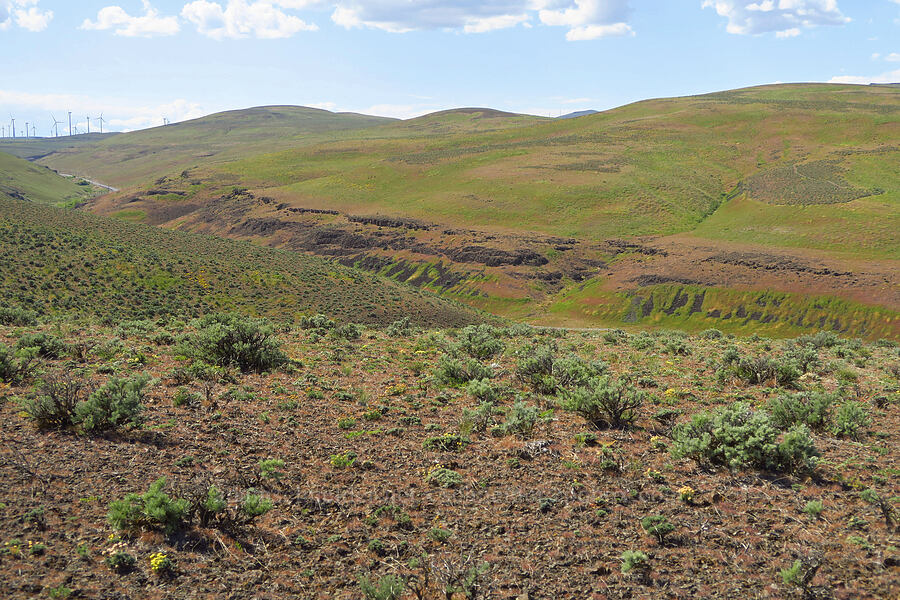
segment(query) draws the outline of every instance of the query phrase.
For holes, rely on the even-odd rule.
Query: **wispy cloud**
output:
[[[116,35],[127,37],[143,37],[170,36],[175,34],[181,29],[176,16],[160,16],[158,11],[154,9],[148,0],[143,0],[144,15],[132,16],[119,6],[108,6],[98,10],[96,22],[86,18],[80,28],[87,30],[113,30]]]
[[[0,4],[0,30],[8,30],[14,25],[32,32],[40,32],[47,28],[54,15],[53,10],[42,10],[38,5],[40,0],[8,0]]]
[[[900,83],[900,69],[898,69],[877,75],[869,76],[835,76],[830,79],[828,83],[870,84],[871,83]]]
[[[758,0],[751,2],[744,0],[703,0],[702,8],[714,8],[718,15],[726,18],[728,22],[726,28],[729,33],[743,35],[754,35],[774,32],[778,38],[789,38],[798,36],[804,30],[823,25],[841,25],[851,21],[838,9],[837,0]]]
[[[481,33],[523,25],[530,26],[533,19],[547,26],[568,27],[567,40],[583,40],[609,36],[634,34],[626,21],[629,11],[628,0],[427,0],[416,2],[405,0],[338,0],[331,18],[337,24],[347,28],[367,27],[394,33],[433,29],[460,30],[467,33]]]
[[[196,0],[185,5],[180,15],[195,26],[200,33],[214,39],[253,37],[267,39],[286,38],[302,31],[316,31],[318,27],[282,10],[303,8],[313,3],[300,0],[281,0],[248,2],[244,0],[229,0],[226,5],[206,0]]]

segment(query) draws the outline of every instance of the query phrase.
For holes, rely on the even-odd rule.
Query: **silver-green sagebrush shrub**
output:
[[[638,409],[642,406],[646,393],[626,383],[603,376],[592,381],[588,385],[574,389],[562,403],[563,408],[576,412],[597,428],[611,427],[616,428],[631,426],[636,418]]]
[[[833,434],[838,437],[848,437],[855,440],[863,436],[869,423],[868,409],[864,403],[852,400],[848,400],[839,406],[835,413],[833,421],[830,429]]]
[[[162,491],[167,480],[163,477],[154,482],[144,494],[129,493],[123,500],[114,501],[109,505],[108,520],[113,527],[118,530],[132,530],[140,528],[162,528],[169,534],[180,528],[189,515],[189,501],[182,499],[172,498]]]
[[[272,325],[266,319],[255,319],[233,314],[212,314],[195,321],[196,332],[187,336],[180,346],[179,351],[184,355],[222,367],[236,367],[245,372],[253,371],[262,372],[276,368],[288,362],[288,358],[281,349]]]
[[[810,469],[815,466],[817,453],[808,429],[805,425],[794,426],[782,435],[766,411],[753,411],[749,404],[738,402],[711,412],[705,412],[694,415],[690,421],[674,426],[670,453],[676,458],[692,458],[698,462],[725,466],[734,469],[753,467],[768,470],[792,472]]]
[[[85,432],[92,433],[128,426],[134,427],[140,425],[142,421],[141,414],[143,407],[144,390],[151,381],[150,375],[143,374],[127,379],[113,378],[100,388],[91,393],[87,400],[78,404],[75,411],[77,421]]]

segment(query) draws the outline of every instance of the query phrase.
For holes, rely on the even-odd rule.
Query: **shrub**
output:
[[[373,582],[368,576],[360,578],[359,582],[361,590],[367,600],[398,600],[402,595],[406,587],[405,581],[401,576],[391,574],[378,578],[377,582]]]
[[[24,327],[37,325],[37,313],[20,307],[12,307],[0,306],[0,325],[20,326]]]
[[[250,371],[262,372],[282,365],[289,360],[280,348],[280,343],[274,335],[274,328],[264,319],[252,319],[233,314],[213,314],[205,317],[196,322],[197,332],[188,336],[180,349],[184,354],[221,367],[236,366],[245,372]]]
[[[540,346],[532,349],[530,354],[517,363],[517,374],[521,380],[532,387],[536,392],[546,394],[556,394],[558,384],[553,375],[554,350],[548,346]]]
[[[811,500],[804,506],[803,512],[813,518],[818,518],[821,514],[823,512],[824,506],[822,502],[817,500]]]
[[[300,327],[304,329],[330,329],[335,327],[335,322],[325,315],[317,314],[313,316],[301,316],[299,322]]]
[[[528,436],[533,430],[540,415],[540,410],[536,406],[527,404],[523,401],[516,401],[509,409],[504,422],[501,427],[503,432],[508,435],[516,435],[522,437]]]
[[[337,327],[332,330],[332,335],[337,338],[348,340],[355,340],[360,338],[364,330],[364,326],[353,323],[349,323],[344,325]]]
[[[195,511],[200,521],[201,526],[206,526],[214,519],[225,511],[227,504],[225,497],[222,491],[214,485],[210,485],[207,490],[204,498],[195,506]]]
[[[437,527],[429,530],[427,534],[429,538],[440,543],[446,543],[453,535],[451,531]]]
[[[821,361],[818,355],[816,348],[812,346],[792,346],[787,351],[785,355],[786,359],[793,362],[797,366],[800,371],[805,373],[811,371],[812,369],[821,365]]]
[[[459,451],[469,442],[457,434],[446,433],[440,436],[430,437],[426,438],[423,443],[424,450],[441,451]]]
[[[730,369],[733,374],[749,384],[762,384],[774,380],[777,385],[787,387],[794,385],[802,374],[794,364],[785,360],[777,360],[772,358],[759,356],[761,357],[742,357],[730,365]]]
[[[852,439],[858,439],[865,433],[865,429],[869,422],[868,411],[864,403],[851,400],[846,400],[836,411],[833,422],[830,428],[831,432],[838,437],[848,437]]]
[[[636,569],[641,570],[647,568],[648,557],[644,552],[640,551],[627,550],[621,555],[622,563],[621,571],[624,575]]]
[[[97,432],[124,426],[139,426],[141,422],[142,401],[144,396],[144,389],[152,379],[147,375],[139,375],[128,379],[113,378],[100,388],[90,394],[87,400],[77,405],[75,412],[78,421],[86,432]]]
[[[787,428],[793,425],[804,424],[815,430],[822,430],[826,425],[835,399],[835,395],[822,392],[804,392],[793,394],[781,394],[769,400],[767,408],[771,415],[774,424],[783,429]]]
[[[240,511],[245,520],[249,522],[265,514],[271,510],[273,506],[271,501],[257,494],[248,492],[242,500],[240,504]]]
[[[642,528],[649,534],[655,537],[662,543],[665,536],[674,531],[674,526],[662,515],[655,515],[653,516],[644,517],[641,521]]]
[[[493,422],[494,405],[489,402],[482,402],[475,410],[464,409],[462,417],[460,421],[460,428],[461,432],[466,433],[471,431],[484,432]]]
[[[840,339],[834,332],[822,331],[815,334],[802,335],[796,339],[796,344],[803,346],[810,346],[816,348],[830,348],[840,343]]]
[[[387,335],[391,337],[403,337],[411,335],[415,330],[412,325],[409,317],[404,317],[393,322],[386,328]]]
[[[34,366],[34,361],[37,356],[37,350],[34,348],[26,348],[15,350],[11,349],[0,342],[0,382],[9,383],[18,383],[29,378],[33,372]]]
[[[279,480],[286,474],[281,469],[286,465],[283,459],[265,459],[258,462],[261,478]]]
[[[202,399],[199,393],[191,391],[181,385],[176,391],[172,398],[173,406],[177,407],[194,405],[195,404],[199,404]]]
[[[58,378],[54,377],[47,377],[42,381],[38,397],[23,401],[22,406],[29,416],[36,421],[39,427],[44,428],[62,429],[76,423],[76,409],[86,390],[86,385],[83,381],[69,377]]]
[[[539,393],[553,395],[564,389],[573,387],[586,385],[593,379],[602,375],[608,370],[608,366],[601,361],[588,362],[574,354],[561,358],[556,358],[554,349],[549,346],[542,346],[532,349],[531,354],[522,359],[517,366],[517,371],[519,378]]]
[[[688,457],[700,462],[723,465],[733,469],[749,467],[788,471],[814,467],[816,451],[805,426],[794,427],[785,434],[782,442],[778,442],[778,430],[764,411],[753,411],[748,404],[739,402],[712,412],[705,412],[694,415],[691,421],[677,425],[673,430],[673,441],[670,451],[674,458]]]
[[[445,383],[453,385],[458,385],[475,380],[482,380],[491,377],[491,369],[472,358],[466,358],[460,359],[447,355],[443,355],[439,362],[436,375],[438,380]]]
[[[620,381],[614,381],[604,376],[593,381],[590,386],[580,387],[570,393],[563,403],[564,408],[578,413],[590,423],[598,428],[606,426],[611,427],[625,427],[631,425],[636,417],[636,411],[642,404],[646,393]]]
[[[462,475],[455,471],[444,467],[438,467],[429,470],[425,476],[425,482],[445,488],[453,488],[462,483],[463,479]]]
[[[483,402],[492,402],[496,401],[498,395],[495,389],[491,385],[489,379],[477,379],[469,382],[467,389],[469,394]]]
[[[137,562],[134,556],[122,550],[118,550],[106,558],[105,561],[106,565],[111,569],[119,573],[125,573],[131,571]]]
[[[357,458],[356,452],[349,451],[339,454],[331,455],[329,460],[332,467],[337,468],[349,468],[354,464]]]
[[[482,324],[478,325],[470,325],[460,330],[458,347],[472,358],[483,360],[490,358],[504,351],[505,345],[499,338],[502,331],[488,324]]]
[[[62,340],[51,334],[43,332],[23,334],[17,341],[16,346],[17,349],[31,348],[37,348],[37,356],[44,358],[51,358],[56,359],[60,358],[67,352],[68,348],[67,344]]]
[[[712,328],[714,329],[706,329],[699,334],[699,338],[712,340],[713,339],[720,339],[723,337],[723,333],[720,330]]]
[[[165,494],[162,490],[167,480],[163,477],[152,484],[143,495],[131,493],[122,500],[115,501],[109,504],[108,520],[115,529],[122,530],[130,530],[142,527],[162,527],[167,533],[171,533],[178,529],[189,515],[189,501],[182,499],[172,498]]]
[[[780,569],[780,575],[784,584],[794,586],[800,589],[804,592],[804,596],[809,596],[810,590],[810,585],[816,573],[821,565],[821,557],[813,557],[802,560],[799,559],[794,562],[790,568]]]

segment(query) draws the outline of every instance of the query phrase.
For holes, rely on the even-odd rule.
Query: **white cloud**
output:
[[[464,27],[464,33],[483,33],[491,31],[513,27],[519,24],[523,24],[529,21],[529,16],[525,13],[517,15],[499,15],[491,17],[478,18],[474,18],[467,21]]]
[[[889,54],[884,57],[884,60],[890,62],[900,62],[900,53],[894,52]]]
[[[567,40],[594,39],[605,36],[634,34],[626,21],[629,11],[628,0],[420,0],[413,2],[406,0],[337,0],[331,20],[346,28],[368,27],[395,33],[434,29],[461,30],[467,33],[481,33],[518,26],[531,27],[533,17],[545,26],[568,27]]]
[[[43,10],[38,7],[39,0],[8,0],[0,4],[0,30],[8,30],[14,23],[19,27],[32,32],[40,32],[47,28],[54,15],[53,10]]]
[[[66,122],[65,129],[68,124],[66,111],[72,111],[73,125],[78,124],[79,133],[86,130],[86,122],[85,115],[90,115],[92,121],[91,130],[95,131],[94,119],[102,113],[104,117],[104,131],[128,131],[161,125],[163,117],[169,118],[170,123],[200,117],[213,112],[201,104],[183,99],[176,99],[154,105],[137,105],[133,102],[125,99],[104,98],[100,100],[83,95],[67,94],[40,94],[0,89],[0,105],[15,115],[32,113],[46,121],[45,128],[50,126],[50,113]],[[42,121],[38,119],[38,132],[42,129]],[[60,134],[64,132],[64,126],[60,124]],[[17,122],[24,119],[17,118]]]
[[[726,29],[731,34],[752,35],[775,32],[777,37],[782,38],[796,37],[802,30],[821,25],[843,25],[851,20],[842,14],[837,4],[837,0],[764,0],[757,2],[746,2],[746,0],[703,0],[702,8],[713,8],[719,16],[725,17],[728,21]]]
[[[302,0],[281,0],[261,1],[229,0],[225,6],[219,3],[206,0],[196,0],[185,5],[181,13],[182,17],[194,24],[200,33],[214,39],[253,37],[271,39],[289,37],[301,31],[316,31],[318,26],[306,22],[296,16],[285,13],[281,8],[294,9],[310,6],[315,3]]]
[[[539,16],[542,23],[552,26],[567,26],[571,28],[565,37],[570,41],[595,39],[603,37],[635,34],[630,26],[625,22],[629,11],[627,1],[619,0],[576,0],[572,3],[549,0],[536,0],[535,5],[539,10]]]
[[[838,76],[830,78],[829,83],[869,84],[872,83],[900,83],[900,69],[873,76]]]
[[[116,5],[104,7],[98,11],[97,19],[94,23],[89,19],[85,19],[81,26],[82,29],[91,30],[114,30],[115,35],[127,37],[141,37],[170,36],[178,32],[180,28],[177,17],[173,16],[160,16],[147,0],[143,0],[144,15],[140,16],[131,16],[122,8]]]

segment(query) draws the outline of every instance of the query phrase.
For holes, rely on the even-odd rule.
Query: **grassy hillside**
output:
[[[897,332],[896,311],[900,309],[900,251],[895,232],[900,230],[900,185],[895,173],[900,160],[900,90],[891,87],[815,84],[765,86],[690,97],[651,100],[576,119],[545,119],[482,109],[460,109],[367,128],[305,135],[280,148],[243,142],[213,156],[169,156],[172,168],[164,168],[161,142],[142,146],[139,154],[110,150],[100,165],[93,150],[48,156],[47,165],[80,164],[130,184],[128,188],[91,205],[96,212],[141,218],[148,223],[256,240],[261,243],[341,257],[342,261],[417,282],[470,303],[519,318],[576,325],[620,325],[628,310],[621,295],[638,294],[642,302],[657,291],[642,289],[653,283],[680,283],[752,295],[770,290],[798,298],[809,296],[850,302],[836,323],[867,322],[856,333]],[[662,327],[677,324],[672,314],[643,315]],[[799,301],[762,318],[787,319]],[[704,315],[732,314],[718,305],[700,306]],[[720,322],[719,326],[738,331],[755,323]],[[138,137],[121,136],[103,143],[124,145]],[[593,310],[595,304],[616,305],[615,310]],[[869,308],[887,308],[859,319]]]
[[[323,110],[292,106],[270,106],[224,112],[167,126],[118,135],[83,147],[61,149],[45,162],[63,172],[90,175],[94,179],[118,187],[147,182],[162,175],[187,169],[201,163],[214,162],[291,147],[307,136],[368,127],[393,121],[393,119],[348,113],[334,113]]]
[[[592,239],[612,236],[674,233],[694,229],[737,187],[749,197],[771,206],[771,211],[787,216],[799,207],[815,206],[814,233],[786,235],[784,243],[831,248],[843,246],[843,237],[828,233],[827,220],[849,211],[863,219],[876,216],[887,227],[898,225],[896,212],[884,210],[896,204],[900,193],[889,171],[900,155],[895,143],[900,136],[900,90],[854,86],[807,85],[757,88],[704,96],[643,102],[577,120],[516,119],[504,128],[480,130],[481,120],[457,111],[399,123],[360,135],[271,154],[244,152],[242,158],[209,171],[208,177],[260,189],[277,198],[320,208],[373,211],[439,220],[443,223],[504,227]],[[898,256],[896,247],[881,229],[849,249]],[[746,230],[736,237],[752,238]],[[793,176],[795,167],[805,175]]]
[[[119,134],[115,133],[94,133],[81,135],[47,138],[37,138],[19,139],[4,138],[0,139],[0,151],[29,160],[36,160],[54,152],[61,152],[79,148],[83,146],[88,146]]]
[[[78,179],[61,177],[46,167],[37,165],[6,153],[0,152],[0,194],[45,204],[70,205],[84,201],[96,195],[97,191],[93,186]]]
[[[143,225],[21,201],[0,193],[0,294],[4,305],[34,310],[41,314],[91,315],[113,321],[164,316],[187,318],[215,310],[231,310],[246,314],[268,316],[287,323],[305,314],[324,313],[339,320],[366,323],[391,322],[406,316],[419,323],[470,323],[484,319],[473,311],[421,291],[320,259],[210,236],[173,232]]]

